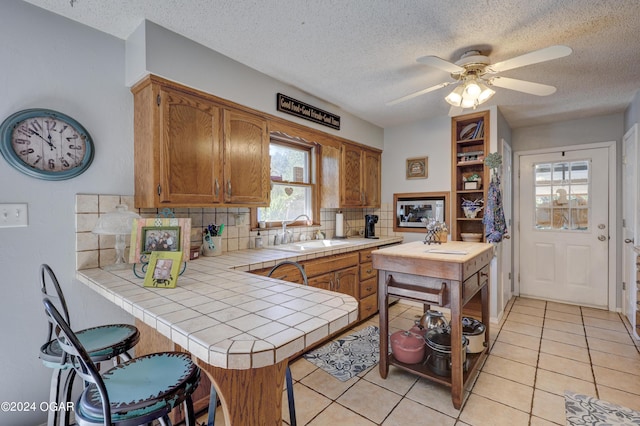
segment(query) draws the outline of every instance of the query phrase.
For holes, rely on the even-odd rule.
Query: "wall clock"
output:
[[[63,180],[72,178],[84,172],[90,165],[94,156],[94,145],[91,137],[84,127],[74,119],[62,113],[46,109],[29,109],[17,112],[6,118],[0,127],[0,151],[7,162],[21,172],[36,178],[48,180]]]

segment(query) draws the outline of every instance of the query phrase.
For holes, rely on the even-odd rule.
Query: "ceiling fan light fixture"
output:
[[[479,85],[476,81],[476,79],[475,78],[466,82],[464,91],[467,94],[472,98],[476,98],[481,94],[482,90]]]
[[[485,102],[491,98],[495,93],[495,91],[490,88],[482,83],[480,83],[479,86],[481,88],[481,92],[478,96],[477,101],[478,99],[478,104],[481,104]]]
[[[463,98],[461,102],[460,107],[465,108],[463,109],[470,108],[475,108],[478,104],[476,100],[477,99],[469,98]]]

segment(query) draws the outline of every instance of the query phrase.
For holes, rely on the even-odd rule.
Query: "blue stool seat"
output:
[[[161,425],[169,424],[168,414],[177,406],[184,404],[186,426],[195,426],[195,417],[191,395],[200,382],[200,370],[191,359],[190,354],[179,352],[167,352],[152,354],[129,360],[120,364],[101,374],[78,338],[60,313],[48,298],[42,298],[49,319],[56,329],[56,337],[61,349],[67,355],[74,370],[85,382],[85,387],[74,407],[76,421],[79,426],[88,425],[104,425],[133,426],[150,423],[158,419]]]
[[[200,379],[200,370],[192,361],[189,354],[177,352],[152,354],[127,361],[105,372],[102,377],[111,406],[111,422],[118,424],[125,424],[132,420],[135,425],[165,416],[175,407],[184,402],[197,386]],[[99,390],[95,384],[91,384],[82,393],[75,408],[76,418],[79,424],[103,424],[103,406]]]

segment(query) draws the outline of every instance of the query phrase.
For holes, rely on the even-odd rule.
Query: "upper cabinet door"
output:
[[[347,144],[342,144],[342,163],[341,172],[342,178],[340,179],[341,191],[341,205],[344,207],[359,207],[364,205],[364,197],[362,173],[362,149],[356,146]]]
[[[161,89],[160,94],[161,103],[160,164],[160,186],[159,191],[160,203],[167,203],[175,205],[212,204],[222,202],[222,170],[220,109],[205,100],[170,89]]]
[[[270,183],[269,170],[270,166],[269,147],[269,137],[266,120],[258,116],[236,110],[224,109],[224,203],[264,206],[269,205]]]
[[[376,152],[365,150],[363,154],[364,164],[364,205],[367,207],[380,207],[381,203],[381,167],[380,154]]]

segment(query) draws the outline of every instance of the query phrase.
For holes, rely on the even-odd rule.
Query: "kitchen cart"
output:
[[[493,248],[491,244],[453,241],[437,246],[426,245],[421,242],[413,242],[373,251],[373,267],[379,270],[378,287],[380,334],[380,359],[379,368],[381,377],[386,379],[390,365],[394,365],[402,369],[450,387],[453,405],[457,409],[461,408],[464,397],[464,391],[488,354],[489,348],[489,265],[493,255]],[[389,351],[388,312],[388,302],[389,296],[395,297],[424,304],[427,310],[433,305],[449,308],[451,313],[451,377],[434,374],[424,363],[412,364],[405,364],[395,359]],[[466,371],[463,366],[462,327],[462,312],[464,307],[479,291],[481,300],[481,320],[485,325],[485,348],[481,353],[466,354],[467,364]]]

